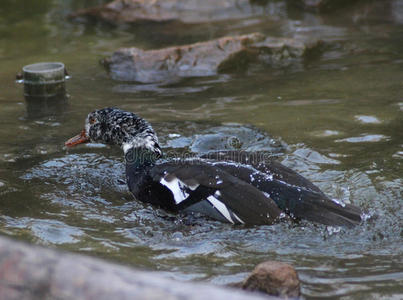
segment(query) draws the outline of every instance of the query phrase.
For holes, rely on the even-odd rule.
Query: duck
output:
[[[93,142],[119,146],[123,150],[125,163],[126,182],[131,193],[135,199],[170,212],[197,215],[232,224],[259,225],[271,225],[286,220],[298,222],[302,220],[332,226],[354,227],[362,222],[362,212],[359,207],[330,198],[309,180],[262,152],[224,151],[215,151],[192,158],[174,158],[164,157],[162,149],[159,144],[157,136],[151,125],[137,114],[112,107],[91,111],[85,119],[84,129],[78,134],[65,142],[65,147],[72,147],[84,143]]]

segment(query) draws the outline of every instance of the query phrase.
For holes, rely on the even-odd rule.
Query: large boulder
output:
[[[155,50],[144,50],[137,48],[121,48],[103,61],[108,68],[113,79],[117,80],[134,81],[145,83],[176,81],[178,78],[187,77],[210,76],[233,69],[244,68],[250,61],[259,61],[271,65],[286,65],[297,61],[310,49],[318,45],[318,41],[308,41],[300,39],[278,38],[267,37],[258,33],[222,38],[188,45],[171,47]]]
[[[19,300],[31,300],[54,299],[64,300],[77,299],[122,299],[155,300],[160,299],[181,300],[179,299],[198,300],[208,299],[213,300],[225,299],[244,300],[275,300],[275,297],[265,297],[243,291],[201,283],[179,282],[165,277],[157,272],[151,272],[143,271],[116,264],[109,263],[98,259],[76,254],[71,254],[19,242],[0,236],[0,299]]]
[[[285,0],[277,6],[273,5],[266,5],[271,1],[265,0],[151,0],[115,0],[106,4],[77,11],[70,16],[73,18],[90,18],[115,24],[122,23],[131,23],[154,22],[158,23],[171,21],[180,22],[188,24],[194,24],[246,18],[253,16],[266,16],[269,14],[275,15],[286,12],[286,8],[290,5],[297,6],[310,10],[323,11],[332,11],[343,6],[358,2],[358,0]]]
[[[147,21],[154,22],[176,21],[186,23],[198,23],[224,20],[240,18],[264,14],[265,10],[264,6],[258,5],[252,5],[249,0],[154,0],[116,0],[104,5],[87,9],[81,10],[73,14],[72,17],[83,17],[92,18],[113,23],[134,23]]]

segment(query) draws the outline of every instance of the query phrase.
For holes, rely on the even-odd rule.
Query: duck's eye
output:
[[[96,122],[95,118],[90,118],[89,121],[90,124],[94,124]]]

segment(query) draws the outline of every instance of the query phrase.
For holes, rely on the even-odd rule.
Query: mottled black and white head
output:
[[[162,152],[158,144],[158,139],[153,129],[149,123],[134,113],[121,110],[117,108],[105,108],[89,113],[85,121],[85,127],[80,134],[68,140],[65,145],[70,147],[81,143],[90,142],[95,142],[114,145],[119,145],[124,150],[125,154],[131,149],[136,149],[141,148],[149,150],[157,155],[157,157],[162,157]]]

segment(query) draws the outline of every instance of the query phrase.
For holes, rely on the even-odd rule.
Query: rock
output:
[[[150,272],[138,270],[124,266],[110,263],[94,258],[76,254],[72,254],[14,241],[14,240],[0,236],[0,299],[21,300],[57,299],[61,300],[76,299],[136,299],[140,300],[145,299],[149,300],[166,299],[174,300],[187,299],[191,300],[216,299],[252,300],[277,299],[273,297],[269,298],[243,291],[200,283],[180,282],[169,279],[157,272]]]
[[[288,298],[287,297],[295,298],[300,296],[300,282],[296,270],[290,265],[285,263],[273,261],[267,261],[257,265],[253,271],[242,283],[241,288],[245,290],[262,292],[271,295]]]
[[[81,10],[71,15],[71,17],[76,18],[81,17],[92,18],[113,23],[125,23],[152,22],[159,22],[176,21],[191,24],[232,19],[236,19],[265,14],[265,8],[260,5],[252,5],[249,0],[205,0],[201,1],[197,0],[155,0],[151,1],[147,0],[116,0],[107,4],[92,8]]]
[[[352,4],[360,0],[294,0],[284,1],[277,6],[271,2],[277,2],[266,0],[159,0],[116,0],[100,6],[79,10],[69,16],[74,19],[93,19],[108,22],[113,24],[126,23],[134,23],[153,22],[157,23],[174,22],[179,22],[189,24],[197,24],[209,22],[215,22],[249,18],[250,17],[274,15],[278,16],[287,13],[288,6],[298,6],[309,10],[324,11],[332,11],[343,6]]]
[[[250,62],[259,60],[269,65],[281,65],[288,64],[303,56],[307,50],[316,46],[319,42],[305,41],[297,39],[277,38],[270,38],[258,33],[231,37],[224,37],[219,39],[187,45],[165,48],[157,50],[144,50],[137,48],[123,48],[118,50],[110,57],[103,61],[110,71],[112,78],[116,80],[135,81],[144,83],[163,82],[171,82],[183,77],[213,76],[220,72],[243,68]]]
[[[287,145],[285,143],[275,139],[265,132],[253,126],[236,124],[237,123],[224,124],[217,126],[212,126],[203,122],[192,122],[189,129],[189,123],[176,122],[170,124],[168,123],[162,123],[166,126],[159,125],[158,131],[160,132],[159,145],[165,148],[170,148],[165,151],[174,150],[172,155],[177,156],[179,152],[192,152],[197,155],[200,155],[218,151],[239,150],[242,152],[249,152],[253,155],[254,153],[261,152],[267,156],[281,154],[285,153]],[[172,128],[176,128],[182,125],[189,132],[182,135],[172,133]],[[226,160],[226,158],[216,157],[220,160]]]

